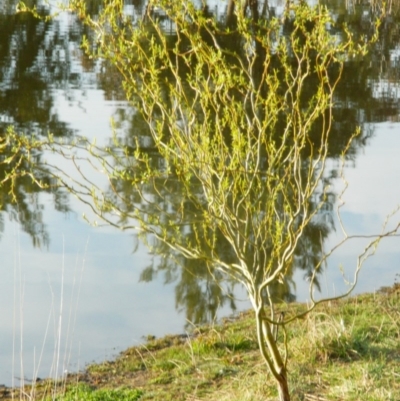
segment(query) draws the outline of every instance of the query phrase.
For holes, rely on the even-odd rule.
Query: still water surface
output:
[[[48,193],[36,193],[27,187],[23,191],[23,206],[15,207],[4,194],[0,214],[1,239],[0,244],[0,384],[18,384],[21,378],[43,377],[81,368],[90,362],[111,357],[124,348],[142,342],[145,335],[183,332],[192,324],[186,320],[195,300],[188,298],[186,302],[179,302],[174,283],[166,284],[164,276],[158,275],[149,283],[140,282],[140,273],[147,267],[158,262],[131,233],[123,233],[111,228],[92,228],[82,218],[83,206],[72,198],[67,200]],[[45,134],[49,130],[61,137],[71,137],[78,134],[106,143],[111,135],[110,119],[114,118],[119,136],[142,135],[132,107],[125,103],[118,78],[106,65],[88,59],[78,48],[84,29],[72,15],[63,15],[49,24],[40,23],[28,17],[14,17],[11,5],[0,12],[0,130],[11,124],[20,130]],[[400,201],[400,162],[400,111],[399,104],[400,52],[397,16],[393,16],[382,40],[364,64],[350,65],[338,92],[336,124],[349,135],[357,125],[362,125],[363,135],[354,152],[353,160],[347,162],[345,174],[350,188],[345,192],[342,219],[349,233],[375,233],[379,231],[387,213],[394,209]],[[357,292],[374,291],[385,285],[391,285],[400,271],[399,239],[391,239],[382,243],[376,256],[368,261],[361,274]],[[362,243],[351,243],[333,256],[320,282],[324,294],[338,294],[346,288],[337,267],[341,262],[349,273],[354,266],[356,252],[362,249]],[[302,272],[295,272],[295,294],[298,301],[307,301],[307,288]],[[232,309],[228,299],[214,300],[210,293],[210,311],[204,310],[204,320],[210,319],[211,304],[220,303],[219,316],[230,314]],[[249,307],[242,290],[237,287],[235,291],[237,311]],[[324,245],[327,249],[341,237],[337,223]],[[338,15],[354,17],[355,11],[335,4]],[[133,14],[142,10],[142,3],[133,1],[126,6]],[[344,186],[340,179],[333,182],[336,193]],[[225,4],[220,2],[218,11],[223,15]],[[338,169],[338,162],[332,160],[331,169]]]

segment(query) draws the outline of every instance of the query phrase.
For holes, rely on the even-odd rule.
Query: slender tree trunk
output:
[[[258,317],[258,323],[262,328],[261,333],[259,333],[259,343],[261,352],[274,377],[277,382],[279,397],[279,401],[290,401],[290,397],[288,385],[286,367],[278,348],[269,323],[262,318],[262,313]],[[269,352],[266,350],[269,349]]]
[[[290,397],[287,379],[286,370],[287,369],[283,369],[283,370],[280,374],[278,380],[278,386],[279,400],[282,401],[290,401]]]

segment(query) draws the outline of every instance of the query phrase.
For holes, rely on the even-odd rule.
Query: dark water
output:
[[[48,193],[38,190],[28,179],[18,183],[18,204],[13,203],[7,186],[0,187],[0,273],[0,384],[20,384],[20,378],[30,379],[35,376],[62,375],[65,371],[83,368],[88,362],[111,357],[125,347],[140,343],[145,335],[184,331],[193,323],[211,319],[217,307],[220,316],[248,306],[243,291],[238,287],[222,292],[212,284],[212,280],[199,273],[197,280],[178,269],[164,270],[159,258],[152,256],[133,234],[106,227],[93,228],[84,221],[81,214],[89,212],[81,203],[59,191]],[[16,2],[9,0],[0,5],[0,135],[12,124],[18,132],[46,135],[50,131],[57,137],[67,139],[79,135],[97,139],[98,143],[107,143],[111,135],[111,117],[115,122],[117,135],[128,142],[137,136],[143,144],[150,143],[143,123],[125,100],[118,74],[106,63],[89,59],[78,46],[87,30],[71,14],[62,14],[51,22],[39,21],[28,15],[14,15]],[[345,172],[349,187],[343,198],[342,219],[348,233],[374,233],[379,231],[386,215],[400,203],[400,159],[400,47],[399,16],[395,9],[384,22],[380,39],[365,60],[348,62],[336,96],[334,131],[337,147],[332,150],[338,154],[344,141],[361,125],[362,133],[352,149],[352,157],[347,161]],[[376,256],[366,263],[359,280],[358,292],[371,291],[393,283],[399,270],[399,240],[391,239],[382,243]],[[342,264],[348,275],[354,269],[355,257],[364,244],[356,242],[345,246],[331,258],[328,269],[319,280],[324,294],[338,294],[346,288],[337,265]],[[350,27],[358,32],[368,32],[373,14],[369,5],[330,2],[336,18],[347,21]],[[291,297],[304,302],[308,295],[304,272],[300,269],[294,273]],[[340,238],[342,230],[329,209],[324,218],[335,221],[323,246],[328,249]],[[126,3],[126,12],[136,17],[143,12],[143,3],[133,0]],[[209,1],[210,9],[223,20],[227,4],[222,1]],[[342,179],[332,180],[334,194],[339,194],[344,185]],[[339,162],[332,156],[329,169],[338,172]],[[279,13],[283,4],[270,4],[269,12]],[[153,272],[149,283],[141,281],[143,271]],[[92,12],[97,13],[99,2],[91,1]],[[60,167],[70,168],[63,160],[55,160]],[[1,180],[7,171],[0,170]],[[167,274],[154,274],[161,269]],[[232,302],[230,291],[237,298]]]

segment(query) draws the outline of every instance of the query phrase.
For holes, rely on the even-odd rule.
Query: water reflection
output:
[[[14,15],[16,2],[9,1],[5,4],[0,17],[0,137],[4,134],[7,126],[11,124],[28,135],[37,134],[47,135],[51,130],[56,136],[67,137],[73,135],[67,123],[59,121],[54,111],[55,100],[51,89],[53,85],[65,79],[65,69],[68,64],[58,55],[62,50],[67,53],[60,38],[60,31],[56,24],[40,21],[27,14]],[[44,206],[38,202],[40,189],[26,176],[15,180],[17,182],[2,184],[0,195],[0,210],[7,211],[10,217],[19,221],[25,231],[31,236],[33,243],[37,246],[48,246],[49,239],[43,218]],[[54,201],[57,209],[61,211],[68,211],[67,200],[64,194],[56,189],[54,193]],[[18,163],[17,159],[9,163],[0,165],[0,180],[2,181]],[[9,149],[5,148],[0,160],[5,160]],[[14,199],[11,195],[11,185],[15,185]],[[44,174],[42,178],[48,183],[48,178]],[[40,154],[36,153],[34,157],[41,158]],[[24,170],[29,166],[19,166]],[[0,218],[5,218],[2,212]]]
[[[0,138],[11,123],[17,131],[44,136],[49,132],[68,141],[81,129],[70,121],[74,118],[64,111],[60,116],[60,97],[71,103],[77,103],[76,90],[88,91],[92,88],[101,88],[105,100],[119,102],[125,99],[119,75],[110,64],[94,62],[78,48],[83,35],[88,33],[77,20],[70,16],[48,22],[39,21],[26,14],[13,15],[17,1],[7,1],[0,10]],[[373,122],[389,121],[398,122],[400,114],[399,105],[399,18],[398,14],[392,13],[384,20],[379,41],[364,59],[348,61],[336,93],[330,158],[337,158],[358,125],[364,128],[354,143],[350,155],[354,164],[374,134]],[[152,242],[154,256],[169,254],[167,258],[154,257],[150,260],[146,259],[140,277],[135,276],[135,280],[152,281],[161,275],[165,282],[174,284],[176,307],[184,312],[188,320],[195,323],[212,319],[218,308],[225,305],[235,310],[235,283],[222,275],[211,276],[206,263],[181,258],[167,250],[163,244]],[[17,203],[10,197],[10,183],[0,186],[0,230],[6,215],[18,221],[36,246],[47,247],[51,240],[46,222],[46,211],[50,207],[42,200],[40,188],[26,176],[16,182]],[[275,298],[290,302],[295,299],[297,279],[306,277],[321,255],[323,241],[333,234],[332,210],[337,198],[333,190],[329,195],[324,210],[309,228],[299,246],[288,278],[273,289]],[[122,143],[134,150],[137,144],[148,152],[155,164],[159,163],[146,123],[135,110],[122,103],[113,111],[118,135]],[[346,20],[351,28],[360,34],[370,34],[373,11],[369,6],[356,4],[351,8],[344,2],[327,2],[335,11],[338,20]],[[66,213],[71,210],[69,197],[62,191],[53,189],[51,201],[56,210]],[[146,2],[138,1],[126,1],[126,10],[136,19],[142,18]],[[140,202],[138,195],[125,183],[120,183],[119,192],[133,204]],[[268,3],[260,2],[258,18],[268,18],[279,10],[279,5],[264,6]],[[221,11],[220,5],[217,11],[223,26],[234,26],[233,12]],[[0,182],[4,179],[14,165],[0,163]],[[228,262],[232,257],[222,238],[218,238],[218,246],[226,250],[224,258]],[[96,14],[102,1],[88,1],[91,11]],[[332,171],[327,180],[333,182],[338,173],[336,164],[332,162]],[[39,164],[45,158],[39,151],[35,156]],[[214,12],[216,5],[211,1],[207,12]],[[78,132],[95,138],[98,132]],[[179,188],[171,186],[170,191],[179,196]],[[0,158],[1,163],[7,158],[7,148]],[[223,6],[228,8],[234,3],[229,1]],[[225,46],[237,46],[233,40]],[[43,181],[50,180],[43,171]],[[110,309],[107,315],[116,319]],[[111,322],[103,322],[104,329]],[[99,272],[92,269],[93,277]],[[149,188],[147,194],[155,196]],[[93,288],[91,294],[95,295],[97,289]],[[318,141],[318,130],[314,138]],[[110,265],[116,264],[110,259]]]

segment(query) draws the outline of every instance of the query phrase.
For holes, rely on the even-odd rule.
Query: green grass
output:
[[[276,400],[277,395],[276,386],[260,356],[256,339],[252,312],[245,312],[236,319],[227,319],[218,325],[198,328],[190,337],[168,336],[158,339],[150,338],[146,344],[126,350],[116,360],[88,366],[85,372],[69,376],[66,385],[67,391],[57,397],[58,401],[89,400],[97,401],[110,400],[140,400],[185,401],[189,400],[232,401]],[[305,318],[296,321],[287,328],[289,354],[288,365],[289,383],[293,401],[339,400],[346,401],[381,401],[400,400],[400,302],[398,288],[383,294],[367,294],[323,305]],[[54,383],[45,382],[36,388],[36,399],[46,399]],[[298,304],[278,305],[288,316],[304,309],[304,305]]]
[[[60,395],[55,398],[56,400],[69,401],[135,401],[139,400],[143,393],[143,390],[122,388],[118,389],[102,389],[96,390],[84,384],[78,384],[80,385],[73,386],[66,391],[65,394]],[[49,400],[53,399],[50,396],[48,399]]]

